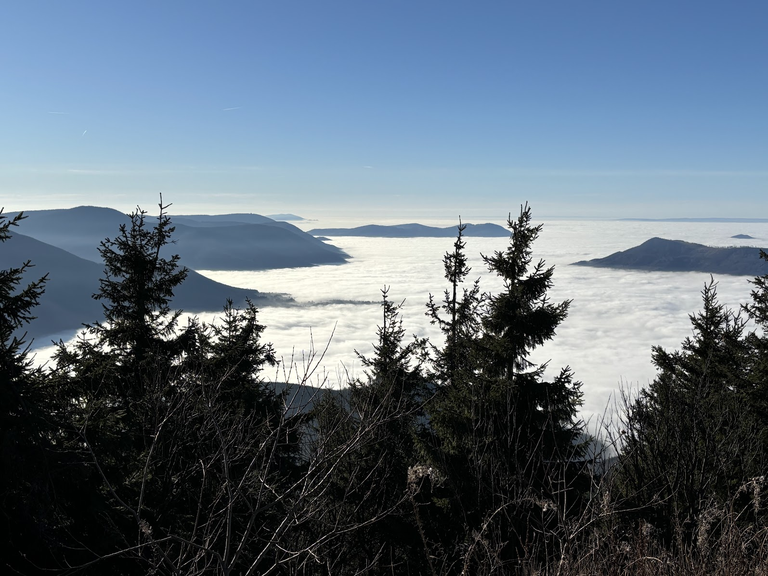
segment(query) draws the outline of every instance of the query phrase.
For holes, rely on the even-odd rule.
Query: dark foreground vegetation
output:
[[[385,289],[373,356],[362,358],[367,377],[350,383],[348,393],[323,392],[312,397],[269,382],[263,374],[277,362],[252,305],[239,310],[227,303],[216,326],[193,321],[183,327],[168,302],[187,272],[161,253],[174,231],[162,205],[159,219],[149,221],[141,211],[100,247],[105,269],[96,298],[103,306],[104,318],[72,346],[61,344],[51,367],[32,367],[22,334],[44,292],[46,279],[24,286],[29,263],[0,271],[0,495],[0,540],[3,574],[423,574],[427,575],[550,574],[753,574],[768,565],[768,520],[765,477],[768,448],[768,275],[755,278],[752,301],[736,312],[718,304],[714,282],[703,288],[703,310],[691,317],[693,333],[676,352],[653,349],[658,376],[648,389],[623,400],[598,438],[590,438],[578,416],[581,388],[567,367],[551,380],[529,359],[531,351],[553,337],[571,302],[552,303],[547,297],[554,271],[533,258],[532,248],[539,232],[526,205],[510,224],[509,247],[485,258],[487,266],[504,280],[500,294],[485,294],[477,282],[469,284],[462,230],[445,259],[444,297],[430,299],[426,312],[445,334],[442,343],[406,339],[398,308]],[[0,220],[0,241],[8,240],[16,218]],[[311,370],[297,376],[300,384],[310,380]],[[297,378],[285,365],[283,381]],[[745,329],[747,317],[754,321],[757,332]]]

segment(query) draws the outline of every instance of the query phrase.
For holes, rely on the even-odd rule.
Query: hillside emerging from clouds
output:
[[[575,262],[574,265],[583,266],[630,269],[653,271],[676,272],[705,272],[713,274],[724,274],[746,276],[760,276],[768,272],[767,263],[759,258],[760,249],[755,247],[712,247],[680,240],[670,240],[656,237],[648,240],[640,245],[627,250],[614,253],[606,257],[584,261]]]
[[[462,230],[444,257],[444,299],[429,299],[426,316],[441,329],[439,338],[408,337],[401,306],[384,287],[371,355],[356,354],[366,371],[358,378],[347,372],[343,390],[327,390],[323,379],[313,380],[321,361],[311,352],[286,366],[263,334],[269,326],[255,306],[226,307],[214,324],[201,318],[181,326],[174,308],[231,288],[195,283],[162,248],[172,248],[174,226],[162,209],[153,223],[137,212],[115,238],[102,242],[102,265],[9,230],[20,222],[0,216],[0,375],[2,379],[2,497],[5,522],[0,523],[0,561],[17,573],[33,575],[76,567],[81,575],[180,573],[197,564],[221,575],[246,571],[351,575],[364,571],[446,575],[516,573],[521,565],[543,573],[634,574],[650,553],[665,558],[670,574],[753,574],[768,561],[766,511],[759,505],[768,455],[768,421],[762,399],[768,390],[768,274],[752,279],[752,301],[739,308],[754,322],[755,330],[719,300],[716,281],[710,280],[701,292],[701,312],[689,315],[691,333],[674,352],[655,345],[651,357],[658,374],[637,396],[623,395],[593,437],[580,411],[585,394],[569,365],[549,376],[532,353],[554,338],[573,301],[550,292],[554,269],[530,257],[542,226],[533,226],[527,206],[510,226],[509,247],[482,260],[499,280],[489,293],[472,280]],[[72,294],[86,279],[94,285],[104,322],[89,326],[85,338],[61,344],[48,364],[35,369],[15,333],[37,315],[46,318],[94,312]],[[642,245],[679,257],[698,245],[654,238]],[[68,297],[44,309],[52,288]],[[472,548],[482,532],[492,553]],[[51,282],[26,284],[47,270]],[[233,543],[243,551],[222,563]],[[415,246],[417,241],[367,241]],[[37,264],[23,276],[27,257]]]
[[[395,225],[368,225],[352,228],[326,228],[309,230],[309,233],[318,236],[350,236],[396,238],[450,238],[456,236],[456,226],[452,226],[443,228],[427,226],[416,223]],[[471,237],[509,237],[509,231],[504,227],[490,223],[482,224],[465,224],[464,236]]]
[[[232,287],[202,276],[195,269],[222,270],[254,270],[345,263],[347,256],[343,251],[312,236],[287,223],[256,214],[174,216],[174,243],[162,249],[165,255],[180,254],[180,264],[189,268],[187,279],[178,289],[171,303],[175,308],[190,312],[220,310],[228,300],[241,307],[248,299],[259,305],[291,302],[290,297],[279,294],[265,294],[255,290]],[[102,305],[91,296],[98,291],[104,268],[98,247],[105,238],[116,238],[121,225],[130,224],[129,216],[116,210],[98,207],[79,207],[70,209],[29,211],[18,229],[24,234],[13,232],[0,253],[0,268],[17,267],[29,260],[33,265],[25,274],[24,280],[29,283],[46,275],[45,296],[36,310],[36,320],[26,327],[27,337],[40,340],[78,329],[84,323],[98,321],[102,316]]]
[[[103,277],[104,265],[80,257],[64,250],[22,234],[13,233],[0,252],[0,270],[15,267],[28,260],[33,264],[24,277],[24,282],[31,282],[47,275],[44,296],[35,310],[36,319],[26,327],[27,337],[40,339],[80,328],[83,323],[100,320],[103,316],[101,303],[91,297],[99,290],[99,280]],[[180,285],[171,301],[174,307],[190,312],[198,312],[222,309],[228,298],[240,307],[248,299],[259,305],[289,300],[286,296],[260,293],[256,290],[248,290],[232,287],[209,279],[190,269],[186,280]]]
[[[224,215],[181,215],[172,217],[175,228],[173,245],[165,251],[179,254],[181,265],[198,270],[258,270],[344,263],[348,257],[343,251],[308,234],[286,222],[279,222],[257,214],[228,214]],[[28,211],[21,228],[24,234],[95,262],[102,262],[97,249],[103,238],[116,236],[120,225],[129,223],[128,215],[113,209],[89,206],[67,209]]]

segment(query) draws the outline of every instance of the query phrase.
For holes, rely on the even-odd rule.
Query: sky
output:
[[[441,0],[158,2],[37,1],[5,2],[0,12],[0,201],[7,210],[60,208],[89,204],[128,210],[156,205],[160,194],[175,206],[171,213],[290,212],[312,217],[403,218],[503,217],[528,200],[537,216],[557,218],[767,217],[768,209],[768,3],[762,1],[468,1]]]

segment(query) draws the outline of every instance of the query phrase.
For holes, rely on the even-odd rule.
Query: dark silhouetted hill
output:
[[[745,234],[738,234],[731,236],[731,238],[736,239],[755,239],[755,238],[749,235]]]
[[[77,208],[27,211],[23,212],[26,217],[19,228],[22,234],[31,237],[80,257],[101,264],[101,259],[98,249],[99,243],[107,237],[114,238],[118,233],[120,224],[128,224],[130,221],[127,215],[113,209],[89,206],[82,206]]]
[[[214,226],[227,225],[250,224],[262,224],[276,221],[269,217],[251,213],[231,213],[233,214],[215,215],[171,215],[171,219],[173,223],[182,223],[194,226]]]
[[[17,267],[29,259],[34,265],[25,275],[25,282],[36,280],[48,273],[48,279],[40,304],[32,313],[37,317],[26,329],[28,335],[37,339],[77,329],[85,322],[93,322],[102,319],[102,307],[100,302],[93,299],[92,295],[98,291],[99,281],[103,274],[103,265],[79,257],[59,248],[22,234],[12,233],[12,237],[0,246],[0,270]],[[287,297],[263,294],[253,290],[246,290],[232,287],[216,282],[190,270],[188,277],[177,289],[171,305],[189,312],[217,311],[222,309],[228,297],[239,306],[248,298],[258,305],[288,301]],[[21,225],[26,226],[26,219]]]
[[[455,237],[457,233],[457,226],[442,228],[427,226],[415,223],[395,225],[386,226],[382,225],[367,225],[354,228],[331,228],[310,230],[309,233],[318,236],[350,236],[373,237],[400,238],[431,237]],[[466,224],[464,235],[468,237],[509,237],[509,231],[504,227],[490,223],[483,224]]]
[[[257,270],[345,263],[348,256],[338,248],[322,241],[286,222],[278,222],[256,214],[228,214],[212,216],[183,216],[171,217],[176,230],[173,236],[175,242],[167,251],[180,254],[182,265],[192,269],[225,270]],[[113,238],[118,234],[119,226],[129,222],[128,216],[116,210],[97,207],[78,207],[73,209],[29,211],[23,225],[25,234],[94,262],[101,262],[97,246],[106,237]]]
[[[731,247],[727,248],[713,247],[677,240],[669,240],[655,237],[634,248],[612,254],[607,257],[574,263],[575,265],[599,267],[676,272],[692,271],[719,274],[758,276],[768,273],[768,264],[759,258],[759,248],[751,247]]]
[[[174,222],[176,229],[173,236],[176,241],[173,249],[180,255],[182,264],[194,269],[225,270],[257,270],[345,263],[348,256],[340,249],[324,242],[288,223],[269,220],[261,224],[242,224],[202,227]]]

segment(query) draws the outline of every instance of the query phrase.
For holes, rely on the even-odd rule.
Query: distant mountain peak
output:
[[[684,272],[689,271],[731,275],[760,276],[768,273],[768,264],[759,258],[760,249],[755,247],[712,247],[680,240],[672,240],[654,237],[638,246],[612,254],[607,257],[577,262],[573,265],[596,267],[672,272]]]
[[[345,263],[348,256],[337,247],[321,241],[287,222],[279,222],[258,214],[237,213],[217,215],[171,215],[171,221],[176,229],[172,239],[176,242],[165,248],[180,255],[182,264],[192,269],[207,270],[257,270]],[[129,223],[129,216],[114,209],[91,206],[81,206],[77,208],[30,211],[21,228],[23,233],[46,243],[57,246],[71,253],[101,264],[98,248],[101,240],[118,235],[120,225]],[[147,216],[147,224],[151,226],[156,217],[150,212]]]

